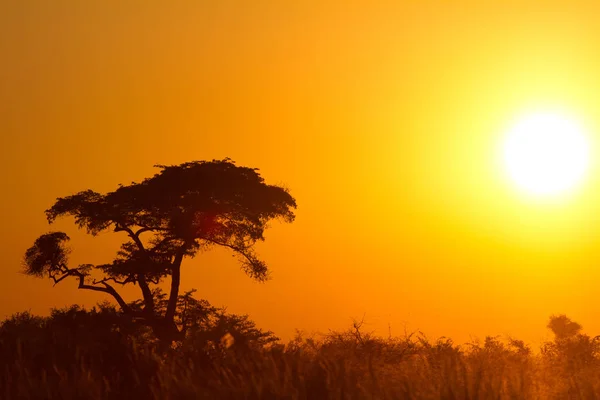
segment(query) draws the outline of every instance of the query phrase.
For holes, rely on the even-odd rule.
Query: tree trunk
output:
[[[137,279],[142,293],[145,306],[147,312],[153,314],[154,312],[154,301],[152,293],[143,275],[139,274]]]
[[[173,322],[176,311],[177,303],[179,295],[179,291],[181,274],[181,265],[186,248],[182,247],[177,254],[174,261],[173,260],[171,275],[171,285],[169,298],[165,315],[165,319],[168,321]]]

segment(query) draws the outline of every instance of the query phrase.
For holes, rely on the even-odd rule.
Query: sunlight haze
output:
[[[532,1],[488,2],[347,1],[179,1],[169,5],[156,1],[0,1],[0,160],[4,190],[0,212],[4,225],[2,247],[4,275],[0,283],[0,313],[4,316],[27,309],[39,314],[73,303],[91,305],[108,298],[99,293],[78,291],[75,282],[53,283],[21,275],[23,253],[41,233],[60,229],[71,235],[75,264],[109,262],[123,237],[110,233],[92,237],[78,230],[69,218],[48,226],[43,212],[57,199],[89,188],[103,193],[155,174],[154,165],[231,157],[238,165],[258,168],[267,182],[288,188],[299,204],[293,224],[273,223],[257,250],[272,269],[272,279],[262,284],[250,280],[226,250],[211,251],[183,263],[182,289],[198,288],[198,296],[238,314],[249,314],[258,325],[288,340],[297,329],[309,332],[344,328],[364,314],[367,328],[383,334],[419,330],[431,337],[448,336],[460,343],[488,335],[511,335],[535,344],[549,335],[545,328],[550,314],[565,313],[595,335],[600,331],[598,312],[600,190],[597,154],[600,123],[599,3],[546,2],[542,10]],[[540,201],[518,189],[498,155],[517,120],[541,110],[556,110],[582,126],[589,154],[583,177],[557,201]],[[139,294],[133,287],[125,292],[131,301]]]

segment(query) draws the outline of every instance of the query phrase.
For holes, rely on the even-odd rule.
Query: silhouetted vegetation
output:
[[[420,333],[384,338],[365,332],[359,322],[346,331],[308,337],[301,334],[286,344],[280,343],[271,333],[260,330],[245,316],[231,315],[200,300],[196,308],[197,323],[175,347],[163,348],[146,325],[133,323],[127,315],[110,304],[102,304],[90,310],[75,306],[53,311],[49,317],[38,317],[25,312],[6,319],[0,326],[0,395],[7,399],[111,399],[134,398],[163,399],[591,399],[600,396],[600,357],[597,341],[580,332],[580,326],[563,316],[551,317],[549,327],[556,336],[536,353],[519,340],[494,337],[460,346],[445,338],[432,341]]]
[[[177,314],[179,301],[190,301],[191,297],[182,298],[179,294],[182,262],[187,257],[191,257],[214,246],[226,247],[239,257],[242,268],[250,277],[263,282],[268,276],[268,266],[254,253],[254,244],[264,239],[263,232],[272,219],[293,222],[296,202],[286,189],[266,184],[256,169],[236,166],[230,159],[190,162],[175,166],[158,166],[162,171],[140,183],[133,182],[104,195],[91,190],[58,199],[46,213],[49,223],[62,216],[73,216],[77,226],[93,236],[110,229],[127,237],[112,263],[100,265],[85,264],[77,266],[69,265],[68,234],[61,232],[50,232],[39,237],[24,256],[25,272],[30,275],[49,278],[56,284],[68,278],[76,278],[79,289],[101,292],[112,296],[124,314],[140,323],[146,324],[165,345],[182,340],[186,335],[188,321]],[[115,288],[115,284],[136,286],[140,288],[142,301],[134,306],[126,303]],[[167,296],[158,295],[155,289],[166,277],[170,277],[170,290]]]
[[[256,256],[253,248],[271,219],[294,220],[295,199],[283,188],[265,184],[256,169],[239,167],[229,160],[185,163],[178,166],[159,166],[162,170],[153,177],[103,195],[90,190],[59,199],[46,213],[49,223],[62,216],[73,216],[78,227],[93,235],[110,229],[127,237],[111,264],[70,266],[67,233],[51,232],[40,236],[24,256],[25,273],[51,279],[55,284],[74,277],[80,288],[108,294],[117,303],[103,302],[90,310],[77,306],[54,310],[45,318],[25,312],[14,315],[0,323],[0,397],[10,399],[332,399],[590,399],[600,397],[600,349],[597,340],[582,333],[582,327],[563,315],[551,317],[548,326],[555,338],[535,353],[522,341],[489,336],[482,342],[457,345],[445,337],[434,341],[417,332],[398,337],[382,338],[366,331],[358,320],[348,330],[309,337],[299,334],[285,345],[269,331],[260,330],[248,316],[231,314],[193,296],[194,290],[180,294],[180,272],[183,260],[213,246],[227,247],[240,257],[242,267],[249,276],[260,281],[268,278],[268,266]],[[113,285],[134,285],[140,288],[141,299],[126,303]],[[170,277],[169,292],[163,292],[159,283]]]

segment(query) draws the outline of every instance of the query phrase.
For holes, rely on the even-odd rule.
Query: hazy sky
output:
[[[200,296],[235,313],[248,313],[261,325],[288,339],[297,327],[308,331],[346,328],[353,317],[366,316],[368,327],[386,334],[418,329],[432,336],[448,335],[461,342],[488,334],[509,334],[534,342],[545,336],[545,325],[550,314],[565,313],[593,334],[600,333],[598,286],[600,279],[600,167],[594,159],[586,184],[559,203],[535,202],[519,193],[505,178],[497,159],[502,135],[515,118],[531,110],[550,108],[574,115],[586,126],[594,144],[600,137],[600,103],[599,6],[573,2],[537,2],[460,3],[456,2],[201,1],[0,1],[0,156],[3,277],[0,281],[0,318],[26,308],[36,313],[73,303],[94,304],[106,297],[76,290],[76,281],[57,284],[20,275],[22,255],[37,236],[51,229],[65,230],[72,238],[74,263],[109,261],[123,236],[111,233],[93,239],[77,231],[69,219],[48,227],[43,212],[59,197],[89,188],[104,192],[154,173],[153,165],[229,157],[241,165],[260,168],[268,182],[287,186],[299,203],[296,223],[272,226],[259,250],[272,269],[272,280],[262,285],[249,280],[226,251],[211,252],[184,264],[183,289],[196,287]]]

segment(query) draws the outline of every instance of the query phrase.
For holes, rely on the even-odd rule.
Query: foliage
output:
[[[76,267],[69,265],[68,235],[62,232],[51,232],[40,236],[26,252],[24,259],[24,271],[30,275],[50,278],[56,284],[68,278],[76,278],[80,289],[97,291],[111,295],[124,313],[147,324],[160,339],[168,343],[186,336],[177,324],[177,315],[182,261],[214,246],[226,247],[238,256],[242,269],[252,278],[262,282],[268,278],[268,266],[254,252],[256,242],[264,240],[264,231],[272,220],[293,221],[296,202],[285,188],[266,184],[256,169],[236,166],[232,160],[219,160],[190,162],[174,166],[159,165],[160,172],[140,182],[120,186],[112,192],[102,194],[89,190],[58,199],[52,207],[45,212],[50,223],[60,217],[71,216],[78,227],[93,235],[109,230],[125,233],[126,239],[112,262],[100,265],[84,264]],[[141,290],[142,307],[133,308],[125,302],[114,286],[115,282],[122,285],[137,285]],[[156,285],[170,276],[170,290],[166,298],[157,298]]]
[[[173,367],[178,364],[178,374],[187,369],[190,365],[179,365],[183,360],[194,361],[196,368],[209,369],[212,364],[226,358],[230,354],[247,354],[267,348],[268,344],[277,340],[271,332],[258,329],[248,317],[228,313],[223,309],[213,307],[207,301],[195,300],[189,293],[181,297],[180,305],[192,302],[177,313],[183,318],[196,321],[186,333],[185,339],[176,347],[164,348],[148,327],[133,320],[129,316],[108,303],[103,303],[89,310],[75,305],[62,309],[53,309],[48,317],[36,317],[27,312],[16,314],[0,323],[0,371],[4,371],[4,376],[0,375],[0,388],[6,388],[7,393],[0,393],[0,398],[23,398],[23,389],[30,397],[43,396],[41,392],[60,393],[57,398],[82,398],[80,382],[71,387],[70,381],[84,379],[88,386],[95,379],[105,385],[84,393],[92,398],[102,391],[119,392],[119,396],[148,397],[152,395],[149,388],[152,381],[158,379],[165,365]],[[23,388],[23,384],[36,386]]]
[[[461,346],[444,337],[434,341],[417,332],[398,337],[383,338],[365,331],[362,322],[356,322],[348,330],[309,337],[300,333],[286,345],[274,341],[272,334],[259,331],[248,318],[228,314],[203,301],[196,303],[183,295],[179,306],[191,301],[192,314],[202,316],[188,330],[186,340],[165,351],[154,344],[143,326],[122,319],[123,313],[108,305],[102,305],[89,311],[76,307],[53,311],[49,317],[37,317],[27,313],[17,314],[0,324],[0,368],[4,373],[0,378],[3,398],[35,399],[119,399],[129,397],[155,399],[494,399],[591,399],[600,396],[600,367],[596,347],[580,344],[596,342],[576,329],[568,337],[559,333],[553,341],[544,344],[541,352],[534,352],[520,340],[490,337]],[[559,322],[560,316],[551,318],[551,328]],[[590,361],[586,363],[567,362],[572,359]]]

